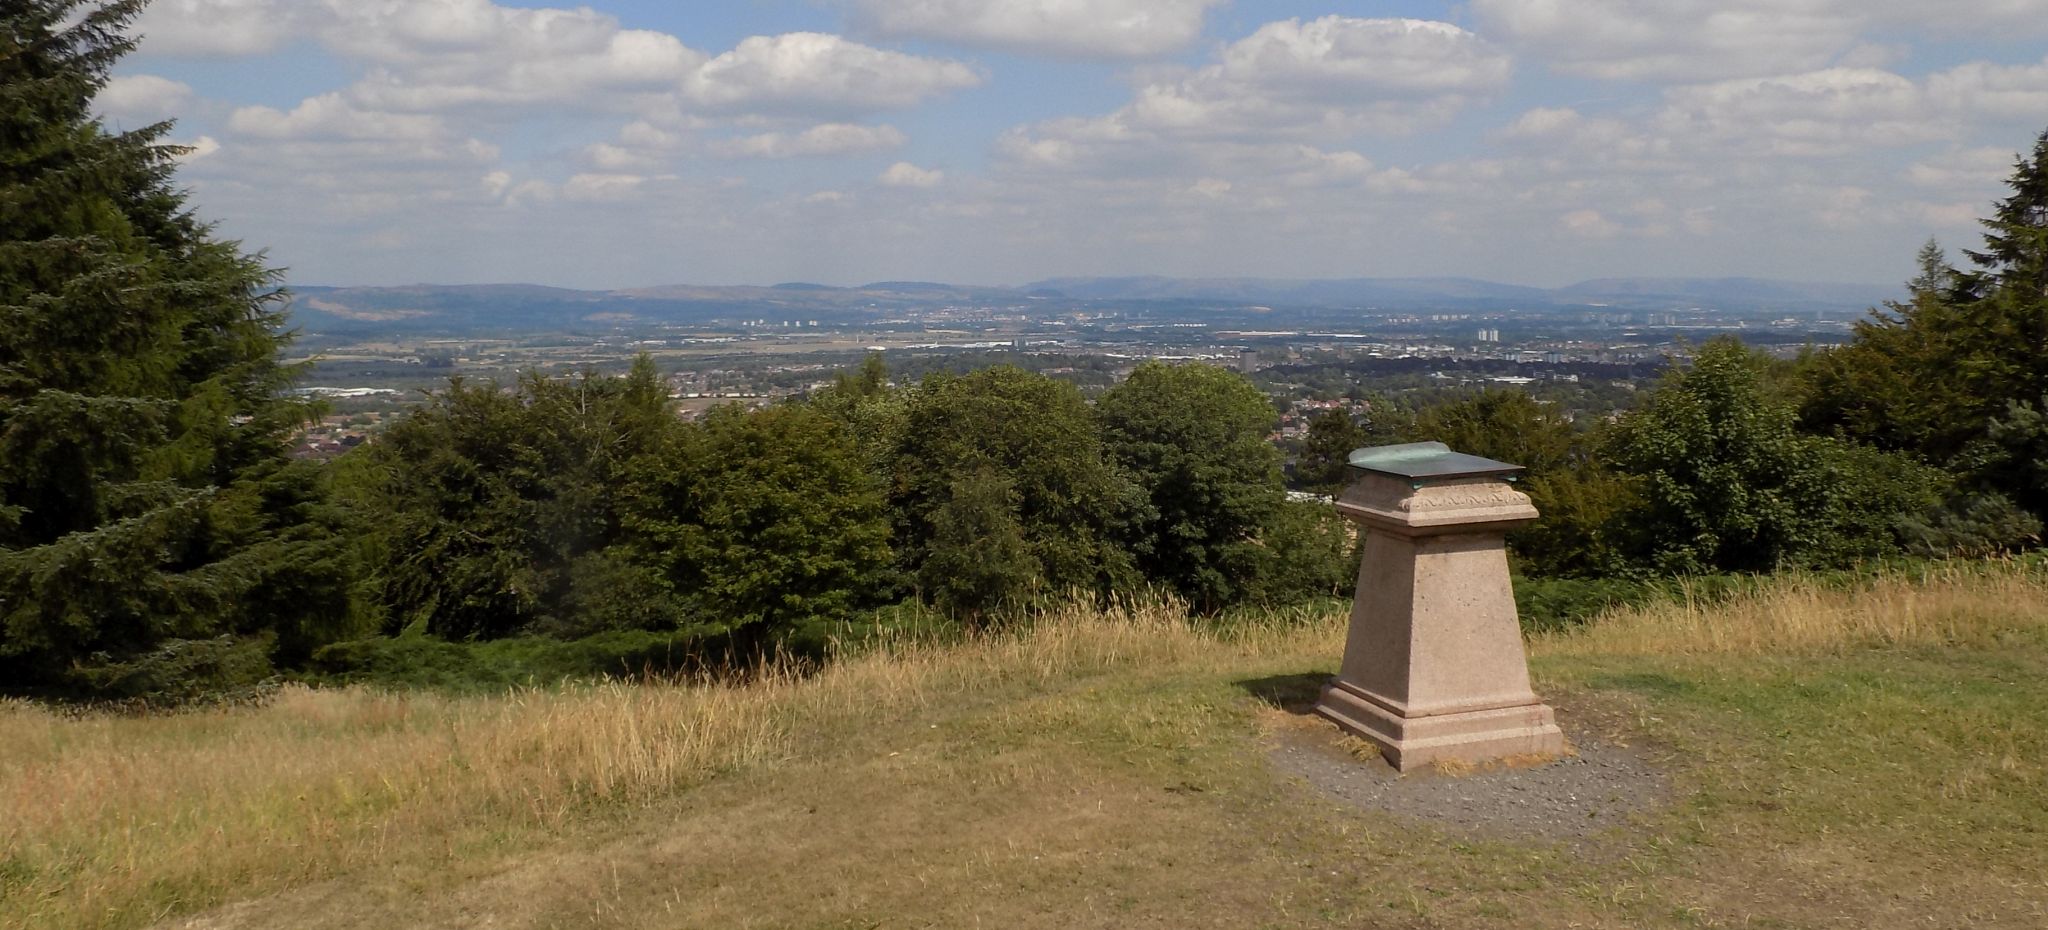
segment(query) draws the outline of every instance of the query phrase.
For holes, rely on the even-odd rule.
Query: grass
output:
[[[1401,926],[2048,926],[2048,578],[2018,566],[1881,575],[1853,585],[1785,580],[1710,606],[1685,601],[1618,610],[1583,628],[1532,640],[1533,672],[1566,721],[1655,754],[1675,781],[1672,805],[1589,848],[1458,835],[1346,806],[1272,772],[1263,745],[1285,714],[1261,698],[1261,681],[1311,681],[1337,664],[1344,620],[1336,613],[1203,628],[1169,607],[1051,612],[1027,630],[952,644],[899,640],[801,677],[775,668],[750,681],[713,685],[606,684],[469,696],[295,687],[266,705],[153,717],[65,716],[28,704],[0,704],[0,927],[306,927],[491,925],[508,927]]]

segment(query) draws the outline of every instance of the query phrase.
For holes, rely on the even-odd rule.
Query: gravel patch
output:
[[[1555,761],[1527,767],[1487,767],[1462,775],[1427,769],[1402,776],[1383,761],[1354,756],[1336,727],[1314,718],[1303,718],[1298,725],[1283,727],[1268,755],[1278,771],[1301,778],[1327,796],[1361,809],[1387,813],[1457,833],[1489,838],[1532,839],[1577,843],[1629,824],[1631,816],[1663,808],[1671,799],[1670,779],[1637,749],[1608,742],[1591,732],[1566,732],[1575,754]]]

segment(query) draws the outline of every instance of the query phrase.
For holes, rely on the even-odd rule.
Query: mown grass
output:
[[[2048,926],[2048,743],[2048,580],[2029,568],[1996,565],[1887,574],[1853,584],[1781,581],[1709,606],[1677,602],[1620,610],[1582,629],[1532,640],[1533,669],[1565,719],[1656,752],[1675,780],[1673,805],[1591,849],[1460,836],[1349,807],[1273,774],[1261,746],[1272,710],[1249,683],[1329,672],[1342,649],[1340,612],[1204,627],[1168,606],[1049,612],[1027,630],[948,643],[895,640],[803,676],[782,668],[721,685],[597,684],[476,696],[289,688],[267,705],[151,717],[67,716],[26,704],[0,705],[0,927],[271,926],[1105,926],[1774,926]]]

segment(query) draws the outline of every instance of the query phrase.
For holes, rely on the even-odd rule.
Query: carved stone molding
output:
[[[1355,482],[1339,497],[1338,508],[1343,515],[1371,526],[1379,526],[1395,532],[1450,532],[1462,527],[1486,531],[1507,528],[1534,520],[1538,515],[1529,497],[1499,478],[1472,479],[1414,488],[1407,482],[1384,476],[1367,474]]]

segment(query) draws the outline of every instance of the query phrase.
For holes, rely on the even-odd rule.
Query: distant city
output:
[[[301,439],[300,455],[325,457],[348,449],[454,376],[505,381],[526,373],[618,372],[644,352],[658,365],[686,417],[725,403],[764,405],[815,390],[877,352],[900,383],[937,371],[1014,364],[1098,391],[1117,382],[1142,360],[1201,361],[1237,369],[1272,396],[1281,415],[1275,441],[1296,440],[1315,411],[1348,404],[1363,414],[1368,400],[1497,386],[1518,386],[1577,415],[1610,415],[1628,407],[1637,389],[1707,339],[1728,333],[1780,357],[1845,341],[1854,322],[1891,295],[1883,288],[1738,279],[1662,280],[1612,279],[1548,291],[1462,279],[1365,279],[1319,282],[1122,278],[1057,280],[1011,289],[893,281],[853,289],[797,284],[763,288],[677,287],[599,293],[513,285],[295,289],[293,316],[308,373],[301,391],[329,399],[330,416]]]

